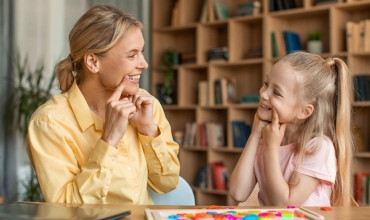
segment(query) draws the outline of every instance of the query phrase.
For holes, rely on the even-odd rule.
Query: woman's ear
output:
[[[297,118],[302,120],[307,118],[311,116],[314,110],[314,106],[312,104],[308,104],[303,106],[300,112],[298,112]]]
[[[84,62],[88,70],[89,68],[90,72],[97,73],[99,70],[99,63],[98,59],[96,55],[92,53],[88,53],[84,55]]]

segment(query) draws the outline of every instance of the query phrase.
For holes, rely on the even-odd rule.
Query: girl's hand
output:
[[[271,123],[266,126],[262,129],[262,133],[264,141],[264,146],[269,147],[276,146],[276,151],[282,142],[285,133],[286,125],[287,124],[280,124],[279,121],[279,117],[277,112],[275,108],[272,108],[272,119]]]
[[[107,101],[106,105],[105,114],[105,122],[104,131],[102,136],[102,140],[103,140],[110,145],[117,148],[118,142],[122,138],[126,131],[129,119],[134,116],[136,109],[135,105],[127,98],[120,99],[122,92],[124,89],[126,84],[125,77],[124,77],[111,96]]]
[[[139,132],[140,133],[144,135],[149,136],[155,137],[159,135],[158,126],[154,123],[153,118],[153,114],[154,98],[149,94],[145,92],[141,91],[140,91],[134,96],[130,97],[131,102],[135,105],[136,109],[136,111],[134,115],[130,118],[130,122],[135,125]]]
[[[262,129],[266,126],[267,126],[269,122],[267,121],[261,120],[256,111],[254,118],[252,129],[251,135],[258,139],[258,140],[262,138]]]

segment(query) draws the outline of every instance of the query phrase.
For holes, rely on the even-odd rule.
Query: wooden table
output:
[[[111,204],[107,205],[89,204],[52,204],[54,205],[73,207],[101,208],[114,209],[126,209],[131,210],[131,214],[121,219],[124,220],[145,220],[145,208],[154,209],[182,209],[207,208],[204,206],[167,206],[145,205],[119,205]],[[304,208],[315,212],[325,217],[325,220],[370,220],[370,206],[363,206],[361,207],[332,207],[332,211],[326,211],[320,210],[320,207],[304,207]],[[258,209],[263,207],[240,206],[238,207],[234,207],[232,208],[249,209]],[[262,208],[274,209],[285,208],[287,207],[264,207]],[[35,204],[50,204],[52,203],[32,203]]]

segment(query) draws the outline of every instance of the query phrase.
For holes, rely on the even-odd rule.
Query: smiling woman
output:
[[[147,190],[147,186],[160,193],[165,193],[177,187],[180,167],[177,156],[179,145],[172,140],[171,129],[159,101],[146,91],[139,87],[140,75],[148,66],[143,54],[144,42],[141,23],[125,12],[111,6],[98,5],[86,12],[76,23],[69,36],[71,54],[57,65],[57,75],[62,94],[56,95],[36,110],[29,123],[28,132],[29,132],[27,149],[29,157],[36,171],[44,197],[47,202],[72,203],[88,203],[153,204]]]

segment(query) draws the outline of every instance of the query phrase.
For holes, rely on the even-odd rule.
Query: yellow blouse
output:
[[[86,203],[105,204],[109,203],[130,204],[153,204],[147,190],[148,185],[154,190],[161,193],[167,192],[177,187],[180,169],[178,154],[179,146],[172,138],[170,125],[159,102],[155,98],[154,111],[154,121],[158,126],[161,134],[154,138],[139,134],[136,128],[129,124],[125,134],[120,141],[117,149],[109,145],[101,139],[105,121],[91,111],[76,83],[74,83],[70,90],[65,93],[56,95],[35,111],[29,123],[27,145],[27,152],[32,164],[36,171],[42,192],[46,202],[67,203]]]

